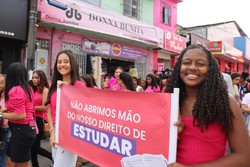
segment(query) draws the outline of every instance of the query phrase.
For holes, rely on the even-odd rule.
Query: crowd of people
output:
[[[0,102],[1,110],[0,114],[1,122],[1,140],[0,144],[1,156],[1,166],[30,167],[40,167],[36,156],[39,154],[48,158],[53,162],[55,167],[78,167],[91,162],[80,157],[57,145],[55,141],[55,119],[60,116],[56,114],[57,88],[63,86],[71,85],[84,88],[87,87],[97,89],[107,89],[117,91],[132,91],[154,93],[173,93],[174,88],[180,88],[179,119],[175,124],[178,129],[177,159],[175,163],[169,164],[169,167],[207,166],[220,167],[246,167],[250,166],[249,158],[250,152],[250,145],[247,127],[250,110],[250,84],[247,83],[248,74],[243,72],[242,74],[236,73],[231,74],[233,89],[229,94],[227,83],[219,69],[218,63],[209,50],[201,45],[191,45],[183,50],[176,63],[173,70],[169,70],[160,72],[155,71],[147,75],[145,79],[133,76],[126,72],[120,67],[111,70],[109,74],[103,74],[101,77],[101,84],[99,88],[91,74],[79,75],[77,63],[76,59],[71,51],[65,50],[58,53],[56,57],[51,83],[50,86],[44,72],[40,70],[33,71],[32,80],[28,82],[27,70],[23,64],[15,62],[11,64],[8,69],[6,75],[0,75],[0,85],[1,97]],[[44,135],[43,126],[46,121],[49,125],[50,141],[52,148],[52,152],[47,151],[41,147],[41,141]],[[230,147],[230,153],[226,154],[227,147]]]

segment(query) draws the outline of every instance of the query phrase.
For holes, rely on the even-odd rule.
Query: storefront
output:
[[[212,53],[218,61],[220,68],[221,71],[224,72],[232,73],[233,72],[237,72],[241,73],[243,70],[243,65],[244,61],[243,56],[243,52],[226,43],[222,41],[211,41],[209,45],[209,48]]]
[[[235,37],[234,40],[234,46],[238,49],[242,51],[244,56],[243,56],[244,58],[243,71],[246,72],[250,73],[250,39],[248,37],[244,36],[240,37]]]
[[[1,13],[0,18],[0,73],[6,73],[6,71],[9,65],[14,62],[19,62],[26,63],[25,58],[25,49],[27,41],[28,29],[28,19],[29,1],[27,0],[20,1],[18,0],[14,0],[10,1],[1,1],[0,4],[0,9]]]
[[[50,77],[54,63],[56,54],[63,49],[71,49],[77,56],[80,72],[81,74],[90,73],[94,73],[97,83],[102,72],[108,73],[113,66],[122,66],[127,71],[133,70],[137,72],[138,77],[145,77],[147,73],[152,72],[154,65],[154,50],[158,48],[163,48],[163,30],[153,26],[150,26],[136,20],[106,11],[100,8],[82,2],[71,4],[72,3],[62,1],[60,5],[50,4],[46,1],[40,1],[38,4],[38,10],[41,16],[39,26],[37,29],[37,36],[38,54],[39,56],[39,50],[47,50],[48,54],[44,59],[47,57],[47,62],[48,69],[47,73]],[[38,65],[35,67],[41,67],[40,61],[37,58]]]
[[[172,69],[172,68],[176,62],[178,57],[182,51],[182,50],[186,48],[186,41],[185,37],[180,36],[176,34],[166,30],[164,33],[164,49],[158,51],[158,71],[160,71],[168,69]],[[162,69],[163,65],[165,67]]]
[[[186,39],[187,46],[188,46],[192,44],[200,44],[207,48],[209,48],[209,43],[210,43],[208,39],[202,37],[196,34],[191,33],[188,33],[183,35]]]

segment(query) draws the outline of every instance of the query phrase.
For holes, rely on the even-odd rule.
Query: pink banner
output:
[[[101,8],[93,6],[81,1],[77,0],[46,0],[39,0],[38,5],[38,9],[41,13],[41,18],[40,18],[42,22],[52,23],[83,29],[101,33],[107,34],[141,42],[156,46],[163,48],[163,30],[156,27],[147,25],[144,23],[130,18],[106,11]]]
[[[182,50],[186,48],[186,39],[183,37],[173,33],[169,31],[165,31],[165,49],[176,53],[181,53]]]
[[[60,105],[59,130],[59,138],[58,142],[61,146],[74,153],[94,163],[103,167],[116,167],[121,166],[120,160],[124,157],[145,153],[150,154],[162,154],[168,159],[174,159],[169,156],[175,157],[177,135],[177,131],[173,132],[170,125],[173,115],[177,115],[178,111],[177,107],[175,111],[171,109],[173,101],[171,103],[172,94],[163,93],[127,92],[104,90],[85,88],[79,88],[71,86],[65,86],[61,88]],[[175,100],[176,104],[178,107],[178,100]]]

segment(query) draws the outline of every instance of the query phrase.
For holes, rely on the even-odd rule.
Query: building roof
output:
[[[189,27],[182,27],[181,25],[182,28],[186,30],[191,29],[198,28],[207,27],[211,27],[215,26],[220,25],[231,23],[233,22],[236,26],[241,36],[247,36],[247,35],[241,28],[236,21],[228,21],[226,22],[222,22],[211,24],[202,25]]]

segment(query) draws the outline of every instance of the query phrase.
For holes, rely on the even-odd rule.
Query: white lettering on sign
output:
[[[16,33],[7,31],[1,30],[0,29],[0,34],[3,35],[11,36],[15,36],[15,34]]]

